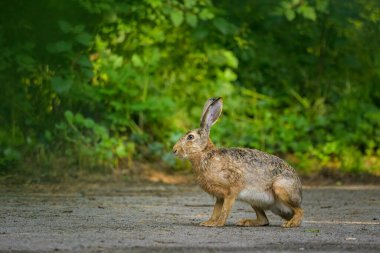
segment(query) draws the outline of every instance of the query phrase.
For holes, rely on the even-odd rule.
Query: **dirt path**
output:
[[[49,193],[41,190],[30,192],[12,189],[0,189],[0,252],[59,252],[66,251],[89,252],[153,252],[197,252],[248,252],[252,250],[259,250],[265,252],[323,251],[338,252],[346,251],[359,252],[380,252],[380,187],[318,188],[304,189],[305,220],[301,228],[285,229],[280,228],[281,220],[276,216],[268,212],[271,225],[267,227],[251,228],[243,228],[233,225],[239,218],[255,217],[249,206],[243,203],[236,204],[226,227],[220,228],[208,228],[197,226],[200,222],[207,219],[211,212],[213,199],[195,186],[173,186],[152,185],[148,186],[123,186],[115,188],[107,188]]]

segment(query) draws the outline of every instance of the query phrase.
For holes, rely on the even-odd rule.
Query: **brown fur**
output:
[[[201,127],[185,134],[173,147],[173,152],[183,158],[189,159],[193,167],[197,182],[203,190],[217,198],[211,218],[207,221],[200,223],[204,226],[224,226],[234,203],[237,199],[250,203],[256,213],[257,219],[253,220],[247,219],[239,221],[238,225],[245,226],[263,226],[269,224],[264,210],[271,210],[286,220],[282,227],[295,227],[300,225],[303,215],[303,211],[300,207],[302,198],[301,183],[293,168],[281,159],[277,157],[258,150],[241,148],[216,148],[209,138],[210,128],[217,120],[221,112],[222,100],[218,98],[208,100],[205,105],[201,120]]]
[[[279,215],[287,221],[283,223],[282,227],[295,227],[300,225],[303,217],[303,209],[299,207],[299,203],[295,202],[294,201],[290,196],[286,188],[280,187],[275,187],[274,189],[275,195],[278,199],[282,200],[292,211],[291,215],[281,214]]]

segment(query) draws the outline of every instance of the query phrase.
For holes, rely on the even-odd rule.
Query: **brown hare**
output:
[[[303,216],[303,210],[300,206],[302,198],[302,186],[299,178],[293,168],[281,159],[277,157],[258,150],[245,148],[217,148],[209,138],[211,126],[217,121],[222,111],[222,98],[211,98],[205,103],[201,118],[200,128],[189,131],[173,146],[173,153],[182,158],[186,158],[190,160],[198,182],[202,189],[217,198],[211,218],[207,221],[201,223],[202,226],[224,226],[236,199],[250,204],[256,213],[256,219],[242,219],[236,225],[245,226],[264,226],[270,224],[264,211],[269,210],[286,220],[281,226],[287,228],[300,226]]]

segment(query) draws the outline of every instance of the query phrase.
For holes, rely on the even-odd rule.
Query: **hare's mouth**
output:
[[[181,159],[183,159],[187,158],[187,154],[183,154],[178,152],[175,153],[173,152],[175,156]]]
[[[181,156],[178,150],[179,149],[173,149],[173,151],[172,151],[175,156],[180,157]]]
[[[187,158],[187,154],[182,151],[184,150],[177,149],[173,149],[173,151],[172,151],[174,155],[181,159],[185,159]]]

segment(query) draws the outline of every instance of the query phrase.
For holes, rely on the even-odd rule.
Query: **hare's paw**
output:
[[[282,224],[282,227],[285,228],[299,227],[302,221],[303,215],[303,209],[299,207],[297,207],[293,209],[294,213],[294,215],[290,220],[286,221]]]
[[[220,220],[216,221],[215,226],[218,227],[223,227],[224,226],[226,222],[224,220],[218,219]]]
[[[221,227],[225,225],[225,222],[224,221],[216,220],[217,221],[213,220],[210,220],[200,223],[200,226],[215,227]]]
[[[282,225],[283,228],[286,228],[299,227],[301,223],[301,220],[299,219],[292,219],[288,221],[285,221]]]
[[[202,222],[201,221],[200,226],[208,226],[209,227],[216,226],[215,223],[216,225],[216,221],[214,220],[209,220],[207,221]]]
[[[244,226],[248,227],[253,226],[266,226],[270,223],[266,220],[260,220],[254,219],[256,220],[250,219],[242,219],[238,221],[237,225],[240,226]]]

